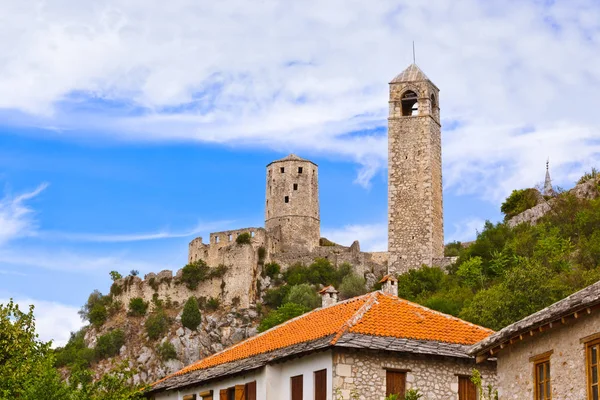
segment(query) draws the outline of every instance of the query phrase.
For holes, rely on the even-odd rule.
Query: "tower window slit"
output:
[[[285,168],[284,167],[280,167],[280,172],[283,173],[285,172]]]
[[[303,173],[303,167],[298,167],[298,173],[301,174]]]
[[[298,184],[294,183],[296,184],[293,184],[293,190],[298,190]]]
[[[287,203],[289,203],[289,196],[285,196],[284,198],[284,202]]]

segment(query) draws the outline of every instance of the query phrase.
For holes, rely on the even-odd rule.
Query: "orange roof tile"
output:
[[[294,345],[332,336],[332,346],[345,333],[349,333],[420,340],[434,341],[467,345],[472,345],[492,334],[491,330],[475,325],[454,317],[434,311],[414,303],[378,291],[344,301],[330,307],[317,309],[302,315],[186,367],[172,375],[181,375],[192,371],[204,369],[254,356]]]

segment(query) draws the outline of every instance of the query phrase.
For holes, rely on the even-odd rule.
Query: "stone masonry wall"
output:
[[[497,355],[498,387],[501,400],[514,400],[533,399],[533,363],[529,358],[551,351],[550,362],[552,393],[552,400],[573,400],[586,399],[585,345],[580,340],[590,335],[600,333],[600,313],[594,312],[588,316],[584,315],[566,325],[557,327],[535,336],[508,346]]]
[[[358,393],[360,400],[384,400],[386,393],[386,369],[407,370],[406,383],[406,389],[418,388],[423,395],[423,399],[432,400],[458,400],[458,375],[470,376],[473,368],[477,368],[481,373],[485,384],[490,383],[495,384],[495,366],[493,362],[488,362],[476,365],[474,360],[432,356],[421,356],[397,353],[336,348],[333,357],[333,389],[340,388],[344,399],[350,399],[350,394],[354,389]]]
[[[441,151],[441,130],[437,104],[432,106],[431,95],[438,99],[438,89],[427,81],[390,84],[390,111],[388,123],[388,248],[390,255],[389,263],[391,272],[405,272],[410,269],[418,268],[423,264],[432,265],[432,258],[443,258],[443,215],[442,192]],[[403,116],[401,100],[403,94],[410,89],[418,95],[419,114],[414,116]]]
[[[265,227],[269,234],[277,239],[273,244],[278,244],[274,251],[296,248],[300,248],[310,251],[319,245],[320,233],[320,220],[318,186],[318,169],[315,163],[291,155],[283,159],[272,162],[267,167],[265,221]]]

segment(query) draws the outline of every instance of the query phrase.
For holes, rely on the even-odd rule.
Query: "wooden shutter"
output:
[[[405,393],[406,383],[406,372],[395,371],[391,371],[387,370],[386,373],[386,396],[393,394],[398,394],[402,399]]]
[[[220,391],[220,400],[228,400],[228,389],[223,389],[221,390]]]
[[[254,382],[250,382],[245,385],[245,390],[246,396],[245,400],[257,400],[256,393],[257,388],[256,383],[256,381],[252,381]]]
[[[314,400],[327,400],[327,369],[318,371],[314,372],[315,388]]]
[[[235,388],[235,400],[245,400],[245,386],[243,385],[236,385]]]
[[[196,394],[193,394],[189,395],[185,395],[183,398],[183,400],[196,400]]]
[[[477,400],[477,393],[475,384],[471,381],[470,377],[463,376],[459,376],[459,400]]]
[[[299,375],[291,378],[291,400],[302,400],[303,398],[303,375]]]

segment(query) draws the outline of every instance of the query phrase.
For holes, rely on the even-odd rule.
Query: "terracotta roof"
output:
[[[421,81],[430,81],[429,79],[417,65],[413,63],[402,72],[393,79],[390,83],[414,82]]]
[[[482,354],[510,339],[523,333],[560,319],[575,312],[600,304],[600,281],[589,286],[525,318],[506,327],[471,347],[469,353],[473,355]]]
[[[493,331],[399,298],[394,296],[377,291],[341,302],[326,308],[320,308],[302,315],[199,361],[154,384],[167,380],[174,376],[179,376],[198,371],[276,351],[305,343],[312,343],[327,337],[330,346],[345,343],[345,335],[373,336],[445,343],[459,345],[472,345],[491,335]]]

